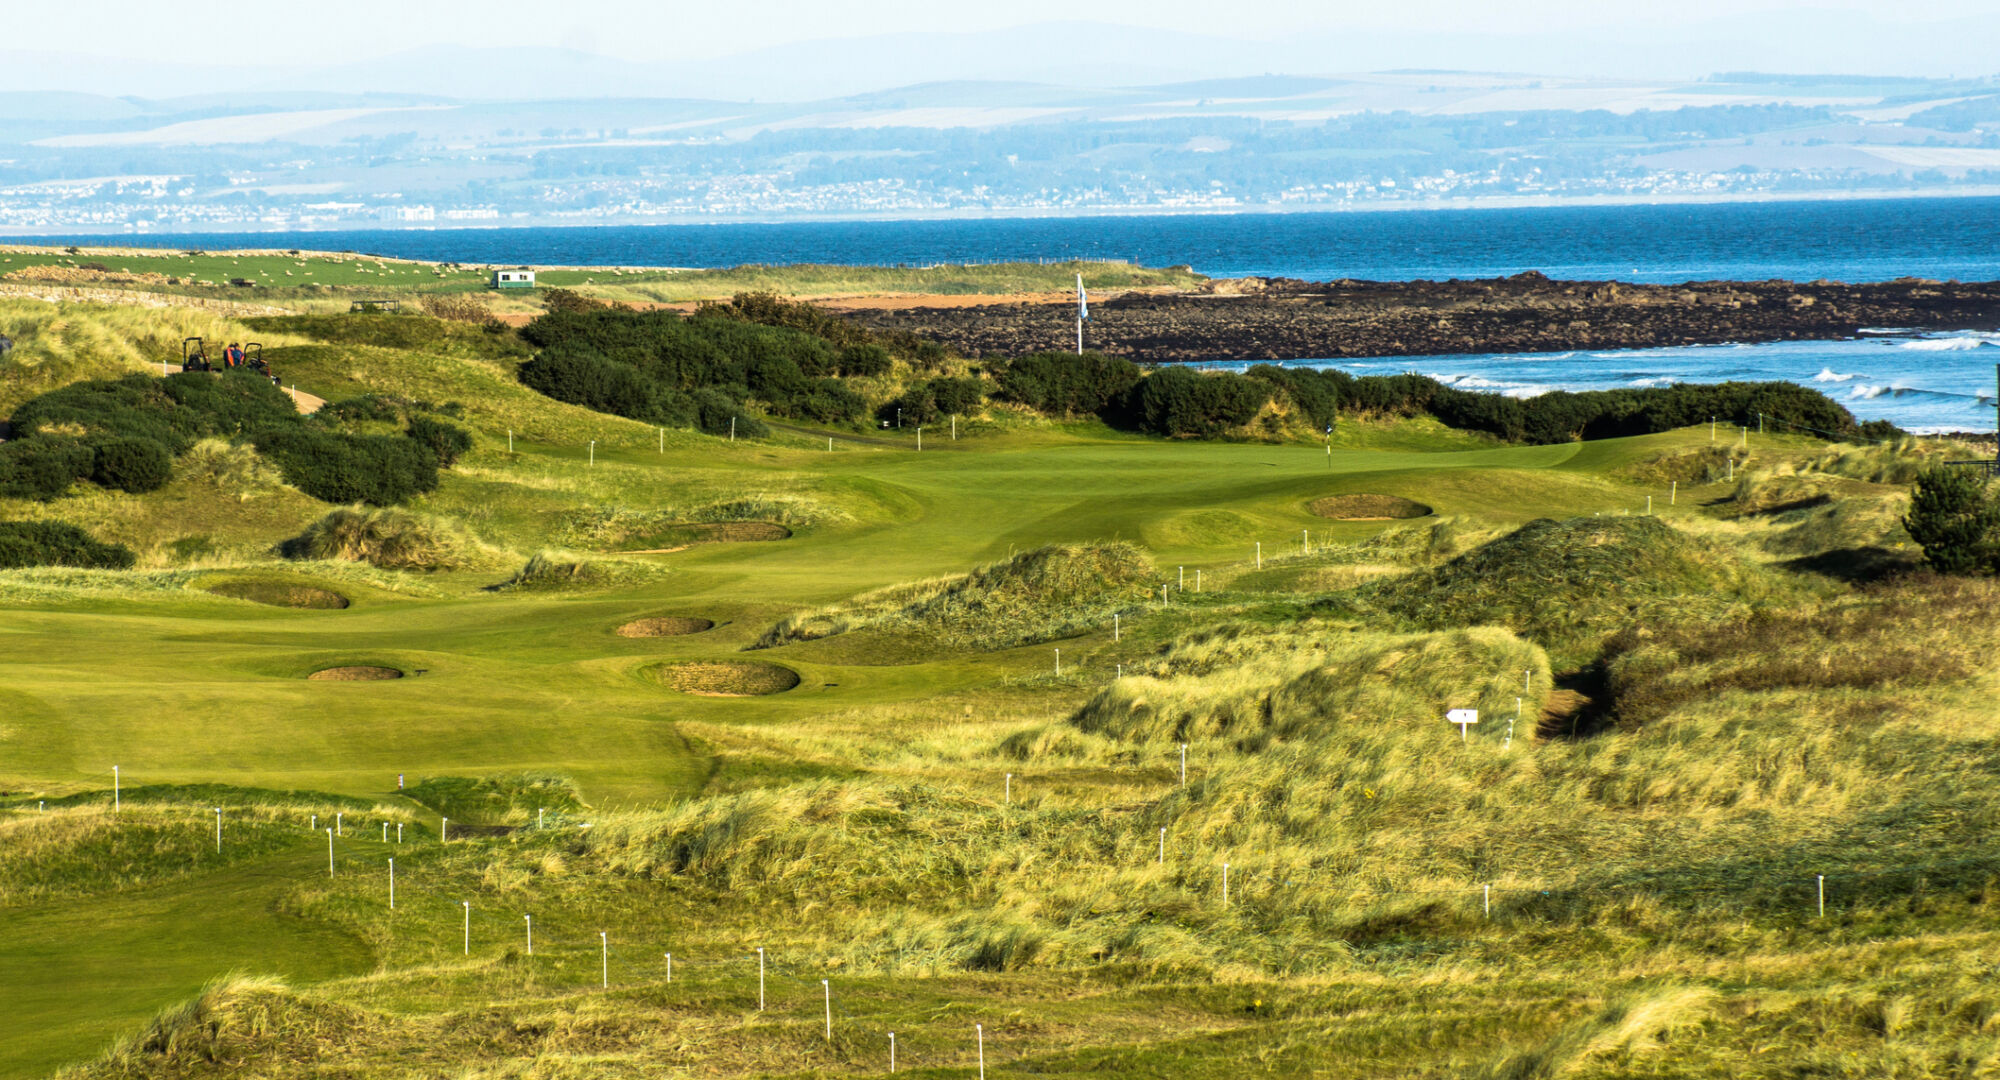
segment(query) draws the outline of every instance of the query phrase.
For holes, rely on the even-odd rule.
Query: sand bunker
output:
[[[1430,506],[1397,496],[1374,494],[1350,494],[1324,497],[1312,501],[1308,506],[1310,513],[1324,518],[1355,521],[1412,519],[1428,516],[1434,512]]]
[[[325,589],[301,584],[265,581],[236,581],[220,583],[209,587],[205,591],[215,595],[269,605],[303,609],[319,609],[336,610],[350,607],[348,598]]]
[[[724,662],[693,662],[658,665],[647,672],[651,678],[676,691],[705,696],[760,696],[788,691],[799,684],[800,676],[794,670],[774,664],[759,662],[728,661]]]
[[[639,619],[619,626],[615,632],[620,636],[630,638],[664,637],[697,634],[713,628],[714,624],[712,620],[688,617],[652,617]]]
[[[321,681],[373,681],[399,679],[405,676],[404,672],[395,668],[376,666],[342,666],[324,669],[314,672],[308,676],[308,680]]]

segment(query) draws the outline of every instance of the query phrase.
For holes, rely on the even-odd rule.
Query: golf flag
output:
[[[1077,286],[1078,318],[1083,321],[1088,319],[1087,297],[1080,273],[1076,276]]]

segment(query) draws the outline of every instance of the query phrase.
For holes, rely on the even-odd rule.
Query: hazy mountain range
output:
[[[1474,34],[1442,29],[1426,32],[1305,32],[1272,42],[1089,22],[1047,23],[975,33],[896,33],[778,45],[718,58],[640,63],[561,48],[472,49],[438,45],[387,50],[380,58],[326,68],[300,69],[253,55],[192,64],[169,58],[108,58],[70,52],[0,49],[0,91],[68,91],[159,99],[225,91],[413,94],[484,100],[608,97],[680,97],[764,102],[813,100],[936,81],[1036,82],[1071,87],[1135,86],[1272,73],[1311,74],[1406,68],[1538,73],[1549,76],[1688,80],[1717,71],[1757,70],[1807,74],[1862,72],[1913,77],[1969,77],[2000,72],[1991,44],[2000,40],[2000,13],[1942,21],[1882,20],[1852,11],[1829,10],[1809,13],[1761,13],[1643,28],[1592,28],[1554,34]]]

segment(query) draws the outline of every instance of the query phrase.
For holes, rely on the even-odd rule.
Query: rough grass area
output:
[[[666,571],[635,561],[593,558],[563,551],[543,551],[535,554],[506,580],[489,587],[492,591],[527,590],[598,590],[639,583],[661,576]]]
[[[1077,730],[1130,742],[1226,739],[1245,751],[1274,741],[1326,735],[1357,726],[1436,727],[1448,708],[1476,708],[1490,716],[1507,715],[1525,694],[1528,709],[1540,708],[1531,686],[1548,687],[1548,660],[1541,650],[1503,630],[1491,628],[1416,636],[1373,635],[1309,623],[1281,628],[1233,625],[1175,642],[1141,674],[1125,676],[1103,689],[1070,719]],[[1531,722],[1517,734],[1532,738]]]
[[[1155,580],[1151,559],[1130,543],[1055,545],[1025,552],[958,577],[912,583],[857,597],[849,603],[788,617],[765,632],[756,645],[766,647],[833,636],[867,628],[910,631],[952,646],[992,649],[1059,639],[1108,622],[1113,613],[1142,603],[1152,592]]]
[[[647,677],[669,688],[683,693],[707,696],[760,696],[781,693],[797,686],[801,681],[798,672],[780,665],[754,661],[691,661],[657,665],[644,669]]]
[[[350,600],[336,592],[316,586],[270,579],[246,579],[220,582],[205,586],[205,590],[211,594],[273,606],[301,609],[328,610],[342,610],[350,607]]]
[[[353,665],[330,667],[314,671],[306,677],[313,681],[335,681],[346,682],[391,680],[404,678],[406,673],[397,668],[371,665]]]
[[[1428,516],[1434,512],[1430,506],[1398,496],[1373,494],[1346,494],[1318,498],[1308,504],[1308,510],[1316,516],[1330,519],[1363,521],[1412,519]]]
[[[1328,611],[1378,610],[1420,627],[1436,630],[1497,623],[1549,646],[1589,641],[1633,621],[1720,618],[1769,590],[1759,571],[1724,546],[1683,533],[1657,517],[1540,519],[1438,566],[1368,584],[1348,597],[1328,601]]]
[[[474,778],[462,777],[424,777],[401,791],[402,795],[440,813],[454,824],[479,825],[525,825],[554,815],[558,820],[584,807],[574,783],[560,774],[528,773]]]
[[[618,626],[615,632],[621,637],[642,638],[684,636],[706,632],[714,627],[714,621],[705,618],[678,616],[654,616],[631,621]]]
[[[284,554],[293,559],[362,561],[383,569],[430,571],[495,568],[504,562],[504,554],[478,540],[460,524],[449,520],[393,507],[367,508],[357,506],[334,509],[283,545]]]

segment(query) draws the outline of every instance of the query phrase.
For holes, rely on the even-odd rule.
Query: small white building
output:
[[[535,285],[535,272],[521,267],[520,269],[493,270],[490,284],[493,289],[533,289]]]

